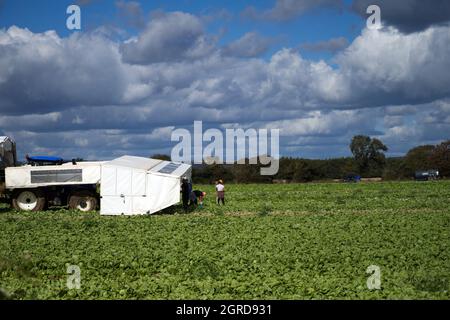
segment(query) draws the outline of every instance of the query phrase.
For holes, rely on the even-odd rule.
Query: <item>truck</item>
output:
[[[414,175],[414,179],[417,181],[424,181],[435,180],[439,179],[439,171],[436,169],[431,169],[429,170],[422,170],[416,171]]]
[[[153,214],[180,202],[180,189],[182,179],[192,180],[192,166],[187,164],[126,155],[109,161],[84,161],[72,160],[68,161],[58,157],[48,156],[26,157],[26,164],[17,164],[16,143],[9,137],[0,137],[0,192],[2,201],[8,203],[14,210],[35,212],[45,210],[51,207],[63,206],[83,212],[87,212],[100,209],[100,215],[134,215]]]

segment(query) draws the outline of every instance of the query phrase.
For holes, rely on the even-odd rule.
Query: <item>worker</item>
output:
[[[197,198],[195,193],[193,192],[195,191],[190,191],[189,202],[189,207],[193,206],[197,204]]]
[[[195,205],[201,207],[199,208],[203,208],[203,201],[207,193],[199,190],[194,190],[192,193],[195,198],[193,202],[194,202]]]
[[[216,185],[217,199],[217,203],[219,206],[221,201],[224,206],[225,204],[225,187],[223,183],[223,180],[219,180]]]
[[[190,200],[191,188],[192,188],[187,178],[184,177],[182,180],[181,189],[182,197],[183,209],[186,214],[188,212],[189,200]]]

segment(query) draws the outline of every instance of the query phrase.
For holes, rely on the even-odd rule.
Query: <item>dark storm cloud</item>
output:
[[[364,17],[368,16],[366,12],[369,5],[377,5],[381,8],[382,22],[384,25],[393,26],[405,33],[409,33],[422,31],[433,25],[439,25],[447,23],[450,21],[450,1],[446,0],[431,0],[427,1],[421,0],[354,0],[352,6],[352,10]]]

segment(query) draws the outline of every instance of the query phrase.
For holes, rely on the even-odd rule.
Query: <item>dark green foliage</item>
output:
[[[450,299],[450,210],[447,202],[450,197],[450,181],[424,183],[406,182],[395,183],[353,184],[227,185],[227,205],[219,207],[214,203],[214,186],[195,186],[208,192],[204,209],[185,215],[180,207],[171,208],[170,214],[136,217],[105,217],[95,213],[83,214],[63,210],[38,213],[21,213],[5,211],[0,214],[0,298],[25,299]],[[374,264],[382,268],[381,290],[368,291],[366,268]],[[67,285],[67,263],[81,268],[81,290],[68,290]]]
[[[379,139],[373,138],[367,136],[359,135],[353,138],[350,145],[350,149],[358,166],[358,173],[368,176],[380,176],[382,171],[385,164],[385,157],[384,152],[388,151],[388,149]]]
[[[433,164],[431,160],[431,156],[435,150],[436,147],[431,145],[425,145],[423,146],[419,146],[412,149],[408,152],[404,160],[405,168],[406,173],[410,176],[413,176],[416,171],[433,169]]]
[[[447,140],[436,147],[430,157],[431,163],[432,163],[434,168],[438,169],[440,172],[441,176],[449,178],[450,176],[450,140]]]
[[[149,158],[155,159],[167,161],[171,161],[171,156],[163,154],[157,154],[153,155]]]
[[[409,169],[407,169],[404,158],[387,158],[386,160],[386,164],[383,172],[382,177],[385,180],[396,180],[411,179],[414,175],[414,173],[411,173]]]
[[[381,177],[387,180],[396,180],[413,179],[415,171],[435,169],[439,170],[442,177],[450,177],[450,141],[445,142],[437,146],[421,146],[411,149],[405,157],[385,158],[383,151],[387,150],[380,140],[362,136],[354,141],[356,145],[362,145],[361,149],[354,146],[356,158],[343,158],[316,160],[287,157],[280,158],[279,171],[275,176],[261,176],[260,171],[261,166],[248,164],[242,165],[210,165],[194,166],[193,175],[196,183],[213,183],[218,179],[222,179],[227,183],[271,183],[275,181],[285,180],[289,182],[309,182],[313,181],[341,179],[350,174],[357,174],[365,178]]]

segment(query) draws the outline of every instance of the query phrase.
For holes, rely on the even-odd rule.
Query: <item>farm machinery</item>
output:
[[[191,179],[191,165],[139,157],[125,156],[109,161],[79,161],[73,160],[67,161],[58,157],[43,156],[35,157],[26,156],[27,164],[17,165],[16,143],[9,137],[0,137],[0,192],[2,201],[10,204],[13,209],[23,211],[41,211],[53,206],[65,206],[71,209],[86,212],[96,210],[100,207],[100,213],[104,215],[127,215],[150,214],[157,212],[178,203],[180,199],[180,187],[182,178]]]

